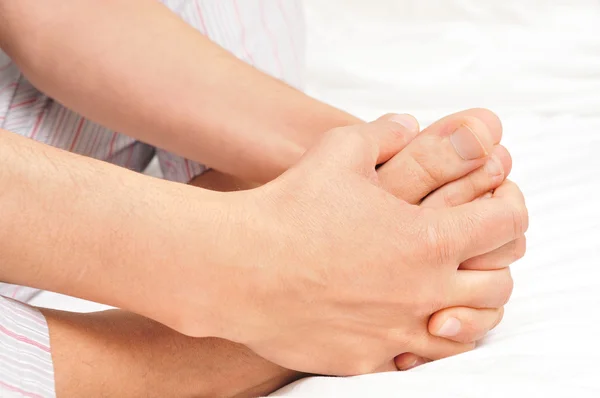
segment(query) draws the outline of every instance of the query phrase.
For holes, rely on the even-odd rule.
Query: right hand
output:
[[[434,359],[467,351],[471,346],[432,336],[427,331],[428,318],[438,310],[449,307],[498,308],[507,301],[512,289],[512,280],[507,269],[482,272],[458,269],[461,262],[499,247],[521,236],[527,227],[527,213],[521,193],[514,184],[507,182],[497,189],[494,198],[474,202],[453,208],[435,209],[418,207],[397,199],[379,187],[375,166],[386,161],[404,145],[390,121],[381,120],[368,124],[331,130],[295,167],[261,188],[237,193],[242,220],[229,237],[236,246],[228,261],[237,263],[228,269],[219,312],[224,325],[221,337],[244,344],[266,359],[288,368],[310,373],[344,375],[369,373],[395,357],[400,352],[411,352],[423,357]],[[188,324],[181,327],[185,333],[193,335],[200,320],[193,320],[192,308],[182,310],[190,315]]]

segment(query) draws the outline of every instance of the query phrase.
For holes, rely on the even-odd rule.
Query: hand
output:
[[[492,195],[493,190],[501,185],[511,171],[512,163],[510,155],[506,149],[499,144],[502,134],[502,124],[495,114],[485,109],[469,109],[443,118],[425,129],[395,156],[378,169],[378,175],[382,186],[397,197],[411,203],[434,208],[453,207]],[[429,323],[430,334],[469,344],[473,346],[501,321],[504,312],[502,307],[479,309],[464,307],[454,307],[441,310],[431,316]],[[480,270],[505,268],[525,254],[525,235],[491,252],[466,261],[461,264],[460,269]],[[449,139],[452,132],[465,126],[476,136],[483,150],[475,152],[490,155],[467,159],[457,155],[456,149]],[[406,352],[395,359],[398,369],[405,370],[428,361]],[[416,120],[408,115],[402,115],[404,128],[398,126],[395,133],[412,138],[418,131]],[[392,363],[384,370],[396,370]]]
[[[400,200],[380,189],[375,166],[386,161],[404,145],[391,122],[381,120],[366,125],[334,130],[326,134],[322,142],[307,153],[299,164],[271,183],[254,190],[237,193],[243,219],[230,237],[236,244],[225,264],[238,264],[226,271],[228,289],[221,289],[221,316],[223,327],[221,337],[245,344],[262,356],[284,367],[312,373],[344,375],[368,373],[400,352],[410,352],[428,358],[462,352],[470,346],[431,336],[426,327],[429,315],[443,308],[461,306],[480,308],[503,306],[513,285],[507,269],[480,273],[457,269],[462,261],[490,251],[519,237],[527,227],[527,214],[521,194],[513,184],[506,183],[493,198],[448,209],[425,209]],[[189,315],[179,329],[190,335],[201,329],[201,320],[193,319],[193,308],[181,308]]]

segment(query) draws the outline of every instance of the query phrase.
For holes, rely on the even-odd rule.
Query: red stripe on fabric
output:
[[[38,116],[35,123],[31,133],[30,136],[31,139],[34,139],[38,131],[45,113],[47,109],[43,109]]]
[[[195,0],[194,2],[201,27],[202,31],[203,34],[208,35],[208,33],[204,18],[200,5],[198,4],[198,0]]]
[[[17,83],[15,82],[16,83],[12,83],[5,86],[1,88],[0,89],[0,93],[2,93],[4,91],[17,86]]]
[[[50,348],[40,343],[30,339],[28,337],[20,335],[6,328],[2,325],[0,325],[0,332],[4,333],[6,335],[24,343],[29,344],[49,353],[50,352]]]
[[[173,163],[167,159],[164,159],[163,161],[168,168],[173,171],[177,170],[175,169],[177,168],[175,168]]]
[[[22,286],[16,286],[14,290],[12,296],[11,294],[11,298],[15,298],[17,293],[20,291],[21,287]]]
[[[109,152],[107,158],[107,159],[111,157],[112,157],[114,150],[114,146],[117,136],[118,133],[117,132],[113,132],[113,135],[110,142],[109,148]]]
[[[28,105],[33,103],[37,100],[37,96],[33,98],[29,99],[20,103],[14,104],[9,107],[9,109],[14,109]]]
[[[242,21],[238,5],[237,0],[233,0],[234,7],[237,19],[241,29],[241,35],[242,47],[244,51],[246,56],[250,62],[254,66],[255,62],[252,56],[247,47],[246,40],[246,31],[245,26]]]
[[[260,7],[261,21],[264,28],[272,43],[273,47],[273,55],[275,59],[279,69],[279,77],[283,77],[283,69],[281,61],[279,55],[276,39],[275,37],[269,28],[265,18],[265,12],[264,1],[260,0]]]
[[[77,127],[75,135],[69,148],[69,151],[72,151],[74,148],[77,142],[79,137],[82,130],[83,125],[85,121],[86,120],[82,117],[79,122]]]
[[[16,392],[26,397],[35,398],[43,398],[43,396],[30,392],[21,389],[15,386],[11,385],[8,384],[0,380],[0,386],[1,386],[11,391]]]
[[[35,315],[23,310],[19,308],[11,308],[10,310],[16,312],[33,321],[43,326],[47,326],[45,320],[40,319],[36,317],[35,316]],[[42,316],[43,318],[43,315],[39,315]]]
[[[55,128],[50,138],[49,144],[53,146],[55,145],[57,138],[59,135],[59,131],[63,123],[66,116],[66,108],[62,108],[59,110],[60,114]]]
[[[88,155],[92,157],[96,157],[94,155],[96,148],[96,144],[98,140],[98,138],[100,134],[100,126],[97,126],[94,133],[94,137],[92,142],[90,146],[90,149],[87,154]]]

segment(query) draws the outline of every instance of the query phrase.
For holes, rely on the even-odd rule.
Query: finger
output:
[[[470,270],[488,270],[499,269],[507,267],[524,256],[526,251],[526,238],[524,235],[510,242],[491,252],[466,260],[460,265],[459,269]]]
[[[412,353],[403,353],[394,358],[394,362],[396,370],[404,371],[409,370],[416,367],[431,361],[421,357]]]
[[[512,160],[508,151],[502,145],[496,145],[492,151],[491,155],[483,166],[463,177],[448,183],[430,194],[422,201],[421,206],[432,207],[453,207],[473,201],[488,192],[498,187],[510,173],[512,166]]]
[[[378,176],[384,188],[397,197],[413,204],[417,204],[426,196],[441,186],[462,177],[483,165],[501,134],[501,125],[496,116],[489,111],[479,109],[460,112],[440,120],[424,130],[403,150],[378,169]]]
[[[485,336],[491,330],[499,324],[503,316],[504,311],[503,307],[495,309],[476,309],[465,307],[453,307],[441,310],[432,315],[429,321],[428,327],[429,331],[432,335],[445,338],[460,343],[471,343],[476,342]]]
[[[514,183],[507,180],[495,190],[492,198],[474,201],[452,208],[442,209],[429,213],[427,220],[431,226],[429,233],[431,242],[437,249],[456,257],[460,263],[468,259],[494,250],[513,240],[522,236],[528,227],[528,214],[522,193]]]
[[[371,130],[371,134],[381,143],[379,155],[377,160],[377,164],[381,164],[386,162],[394,156],[406,148],[414,139],[418,134],[420,129],[418,121],[414,116],[407,114],[388,114],[381,117],[374,122],[367,125],[365,128]],[[365,130],[365,135],[370,133]]]
[[[499,308],[505,305],[508,301],[512,293],[513,283],[509,267],[497,270],[480,271],[472,270],[459,270],[448,298],[447,299],[446,307],[452,307],[461,306],[481,309],[482,308]]]
[[[437,360],[453,356],[473,350],[477,344],[472,342],[468,343],[460,343],[445,338],[434,336],[428,333],[426,335],[419,338],[415,338],[412,343],[411,352],[422,358],[428,358],[431,360]]]
[[[400,151],[418,134],[418,122],[411,115],[387,115],[375,121],[359,125],[337,128],[331,130],[325,133],[320,143],[307,152],[306,158],[316,158],[321,167],[329,165],[335,168],[349,168],[371,178],[374,174],[376,165],[381,164]]]

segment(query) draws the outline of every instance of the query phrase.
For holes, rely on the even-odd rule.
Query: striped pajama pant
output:
[[[185,183],[205,170],[204,166],[98,125],[67,109],[39,91],[26,79],[7,55],[0,51],[0,128],[70,151],[99,159],[140,172],[146,168],[153,157],[157,156],[164,178]],[[303,85],[304,63],[304,18],[301,0],[161,0],[164,4],[189,24],[244,61],[298,88]],[[45,319],[40,312],[26,304],[38,291],[32,288],[0,283],[0,397],[55,397],[53,369],[48,329]]]

